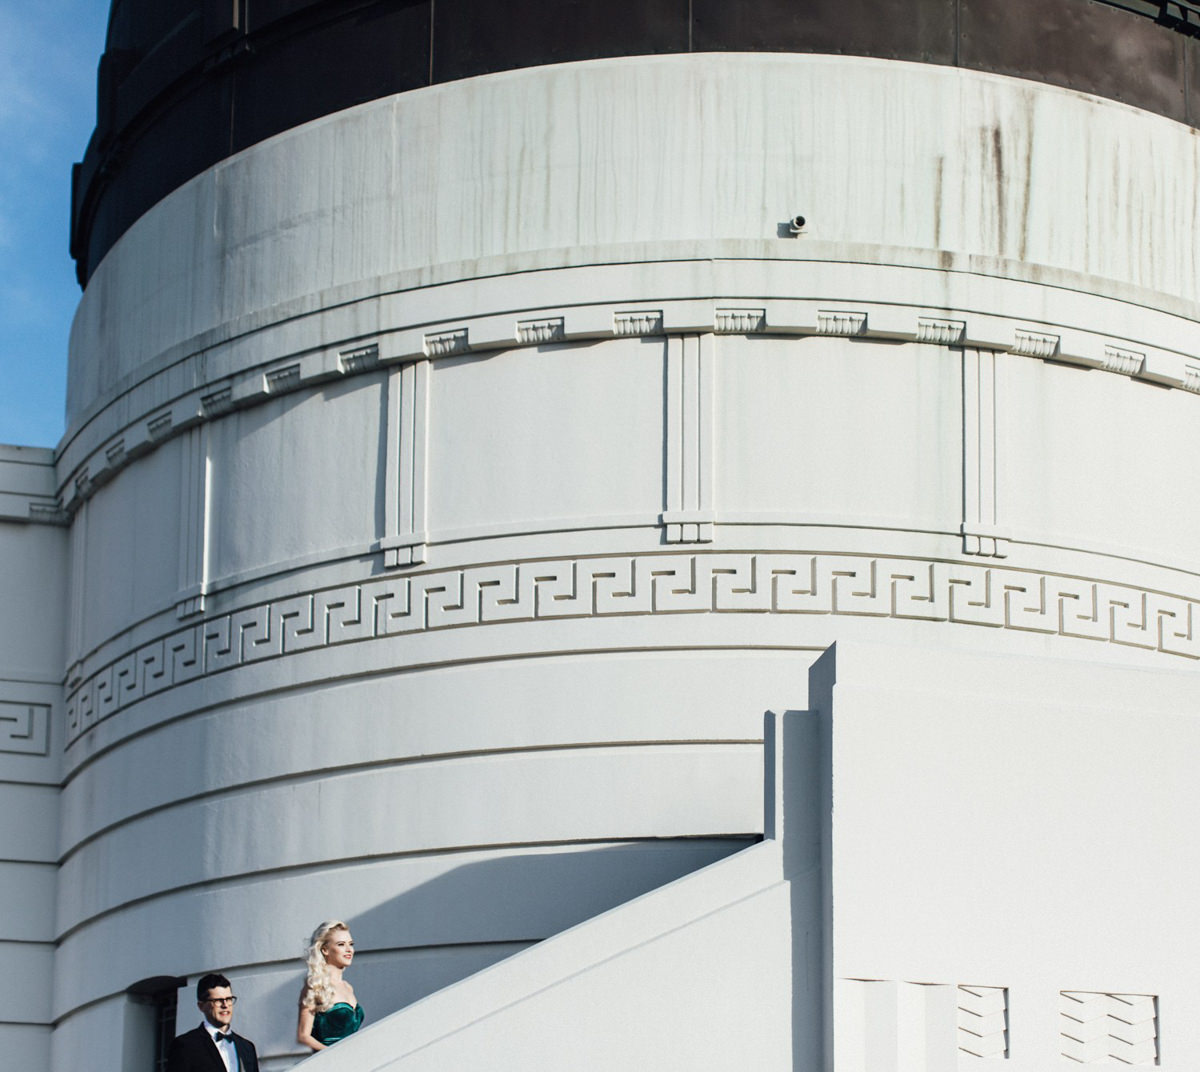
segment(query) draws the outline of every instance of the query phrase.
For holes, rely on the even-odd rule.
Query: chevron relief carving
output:
[[[1107,582],[1022,571],[976,561],[955,563],[886,557],[787,552],[759,553],[693,551],[494,565],[375,577],[354,584],[300,594],[215,615],[137,647],[115,661],[72,677],[66,705],[69,741],[132,702],[205,675],[313,649],[439,629],[524,620],[692,613],[762,613],[863,616],[920,620],[1085,638],[1200,660],[1200,599],[1139,590]]]
[[[974,1067],[974,1058],[1005,1060],[1009,1055],[1008,1034],[1008,991],[1002,987],[872,979],[842,979],[835,982],[835,1043],[838,1054],[837,1070],[848,1072],[929,1072]]]
[[[1059,1000],[1061,1053],[1064,1057],[1081,1064],[1117,1062],[1126,1065],[1154,1065],[1158,1063],[1158,1026],[1157,997],[1150,995],[1132,995],[1068,991],[1061,991]]]
[[[1006,1058],[1008,1053],[1008,994],[1006,988],[1000,987],[958,985],[957,990],[958,1001],[957,1012],[958,1046],[960,1051],[980,1058]]]
[[[43,756],[49,753],[49,725],[50,707],[44,704],[8,702],[0,702],[0,752],[27,755]]]

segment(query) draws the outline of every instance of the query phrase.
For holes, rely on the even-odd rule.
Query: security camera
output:
[[[797,235],[805,228],[806,221],[805,217],[801,215],[797,215],[790,220],[788,226],[789,232],[793,235]]]

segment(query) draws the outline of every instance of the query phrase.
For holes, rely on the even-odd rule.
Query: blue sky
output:
[[[109,0],[0,0],[0,443],[54,447],[64,431],[65,371],[70,322],[80,295],[68,249],[71,164],[81,159],[94,124],[96,69],[104,44]]]

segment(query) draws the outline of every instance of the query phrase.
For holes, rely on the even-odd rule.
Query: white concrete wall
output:
[[[811,710],[771,719],[766,739],[766,841],[587,922],[388,1018],[310,1062],[313,1070],[642,1067],[828,1069],[838,1072],[961,1072],[991,1058],[1018,1072],[1037,1072],[1072,1062],[1190,1070],[1200,1056],[1200,1031],[1193,1015],[1200,979],[1187,943],[1199,863],[1188,847],[1200,800],[1194,774],[1200,731],[1194,677],[1031,656],[998,656],[839,641],[812,669]]]
[[[13,1067],[48,1070],[52,1020],[52,980],[56,923],[54,915],[63,722],[61,675],[63,662],[66,579],[66,529],[43,522],[54,518],[55,478],[51,450],[0,446],[0,649],[0,905],[0,1051]]]
[[[1012,1072],[1041,1072],[1067,1061],[1193,1069],[1200,1060],[1200,976],[1186,938],[1194,923],[1198,863],[1189,835],[1200,813],[1195,767],[1200,748],[1200,712],[1193,675],[1110,668],[1050,659],[1017,659],[841,643],[819,666],[811,701],[832,723],[831,924],[834,1064],[838,1072],[940,1072],[976,1066],[976,1055],[1001,1059]]]
[[[214,702],[150,730],[125,736],[120,712],[80,739],[101,753],[76,765],[63,792],[64,857],[58,904],[56,1007],[66,1014],[56,1034],[55,1062],[70,1063],[95,1044],[84,1012],[138,978],[227,966],[244,998],[238,1020],[269,1057],[291,1053],[303,934],[324,914],[349,917],[361,948],[353,974],[371,1018],[379,1017],[533,942],[739,848],[760,829],[759,717],[728,718],[750,694],[756,708],[803,687],[792,661],[767,656],[707,659],[682,652],[650,660],[643,655],[566,656],[353,678],[296,688],[285,666],[278,682],[234,701]],[[160,936],[155,942],[127,943],[121,936],[134,932]]]
[[[99,1020],[137,979],[227,968],[245,999],[237,1015],[273,1069],[290,1066],[301,939],[321,917],[349,917],[363,952],[354,974],[375,1018],[637,894],[733,853],[760,833],[761,712],[805,706],[807,664],[833,642],[864,639],[1187,670],[1200,655],[1194,456],[1200,444],[1192,220],[1195,133],[1106,101],[965,71],[839,57],[731,56],[634,59],[515,72],[407,94],[300,127],[219,165],[149,211],[105,257],[82,300],[73,335],[69,431],[57,459],[58,493],[72,517],[65,649],[64,754],[53,1064],[84,1068]],[[811,221],[800,238],[779,237],[778,224],[800,211]]]
[[[269,316],[302,311],[315,295],[409,271],[471,277],[473,261],[537,253],[542,266],[616,245],[741,238],[774,246],[778,223],[803,213],[811,240],[994,257],[1080,273],[1195,300],[1198,279],[1192,234],[1200,149],[1186,127],[1121,105],[1055,88],[955,69],[844,56],[724,55],[643,57],[524,70],[441,85],[368,104],[285,133],[210,169],[147,214],[120,241],[95,275],[77,315],[69,406],[73,429],[94,404],[160,354],[207,344]],[[114,305],[128,314],[117,324],[104,316]]]
[[[822,833],[829,825],[827,782],[822,776],[820,720],[807,711],[768,715],[764,735],[764,841],[586,922],[408,1008],[305,1063],[314,1069],[438,1069],[485,1067],[493,1069],[738,1068],[785,1070],[822,1066],[823,1026],[827,1005],[821,950],[824,931]]]

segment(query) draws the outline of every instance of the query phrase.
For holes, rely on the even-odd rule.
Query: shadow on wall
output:
[[[756,834],[724,838],[672,839],[549,849],[522,849],[519,855],[504,855],[455,866],[383,903],[347,918],[359,953],[347,976],[364,1008],[367,1025],[561,931],[732,854],[757,840]],[[264,1034],[260,1044],[265,1070],[288,1068],[293,1059],[277,1049],[283,1042],[294,1055],[294,1022]],[[263,1008],[294,1010],[304,978],[298,955],[294,973],[262,994]],[[425,861],[430,869],[444,862],[444,856]],[[353,870],[345,879],[353,884]]]
[[[556,921],[567,929],[531,950],[415,1005],[332,1049],[314,1067],[362,1071],[403,1066],[424,1069],[464,1068],[517,1069],[684,1067],[698,1069],[756,1068],[762,1072],[792,1072],[822,1068],[828,991],[823,851],[829,824],[825,720],[815,711],[766,716],[764,840],[740,839],[744,851],[713,854],[710,866],[657,876],[662,881],[630,883],[627,897],[608,896],[610,912],[596,899],[590,904]],[[498,893],[494,926],[520,921],[523,907],[504,903],[530,888],[530,873],[516,860],[514,887],[477,888],[456,909],[469,911],[473,897]],[[624,874],[630,867],[619,855],[630,846],[610,846],[592,853],[599,877],[605,864]],[[567,881],[586,884],[588,876],[569,861]],[[503,873],[484,869],[477,877],[483,881]],[[437,895],[436,882],[420,893]],[[373,921],[368,912],[358,930]]]

